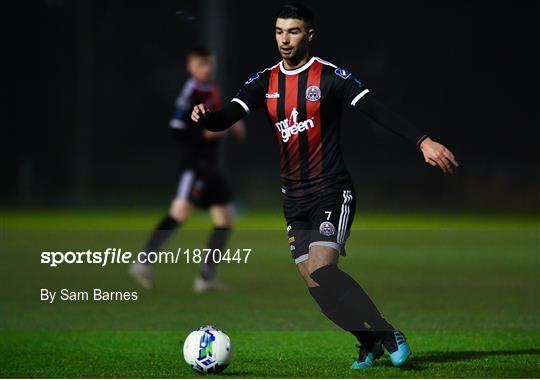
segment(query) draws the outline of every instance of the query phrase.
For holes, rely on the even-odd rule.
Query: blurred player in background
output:
[[[233,221],[232,193],[223,175],[217,166],[218,149],[225,132],[213,132],[194,126],[190,118],[191,109],[194,105],[202,103],[211,109],[219,109],[221,105],[218,87],[213,81],[215,69],[215,57],[207,48],[198,47],[187,51],[186,67],[190,77],[184,85],[176,101],[175,115],[170,122],[170,128],[179,145],[181,167],[178,185],[168,213],[155,228],[145,247],[145,252],[157,252],[180,226],[185,223],[196,207],[209,209],[214,226],[207,243],[207,248],[223,250],[228,240]],[[216,266],[209,255],[209,262],[202,264],[199,275],[194,279],[193,290],[199,292],[222,289],[223,285],[216,279]],[[150,263],[137,263],[130,266],[130,274],[145,288],[153,288],[152,269]],[[238,141],[243,141],[245,137],[245,128],[243,122],[239,121],[230,129]]]
[[[387,321],[357,281],[338,267],[339,255],[345,255],[345,246],[355,213],[355,193],[352,180],[342,158],[340,140],[342,104],[348,104],[377,123],[409,141],[421,151],[427,164],[438,167],[445,173],[451,173],[458,164],[451,152],[377,101],[366,86],[350,72],[327,61],[309,54],[309,45],[315,35],[312,12],[302,4],[284,5],[276,17],[275,38],[282,61],[251,76],[230,103],[219,111],[210,110],[203,103],[193,108],[192,119],[209,130],[221,131],[260,108],[264,109],[274,131],[280,150],[283,205],[292,257],[312,296],[326,316],[341,328],[352,333],[361,344],[358,358],[352,365],[352,369],[370,368],[386,349],[394,366],[401,366],[407,361],[411,351],[404,334]]]

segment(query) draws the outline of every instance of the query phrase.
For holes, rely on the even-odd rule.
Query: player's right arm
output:
[[[265,91],[267,83],[267,76],[265,71],[254,75],[248,79],[240,90],[227,106],[217,111],[213,111],[203,104],[199,104],[194,107],[191,114],[192,121],[211,131],[223,131],[230,127],[252,112],[261,107],[265,99]]]
[[[240,105],[232,102],[225,107],[217,111],[213,112],[204,104],[199,104],[193,107],[191,117],[192,121],[199,124],[206,129],[213,132],[224,131],[239,121],[247,115],[247,113]]]
[[[189,130],[189,112],[194,103],[193,91],[194,89],[194,81],[190,78],[183,86],[178,96],[175,101],[175,107],[174,114],[169,123],[169,127],[173,129],[173,131],[180,132],[185,132]]]

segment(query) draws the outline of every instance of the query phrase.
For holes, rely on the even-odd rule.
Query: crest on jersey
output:
[[[249,84],[255,80],[259,77],[259,73],[256,73],[252,75],[245,83],[246,85]]]
[[[334,225],[330,222],[329,221],[325,221],[323,222],[322,222],[319,228],[319,231],[321,235],[326,236],[330,236],[334,234],[335,233],[335,229]]]
[[[314,85],[311,86],[306,89],[306,99],[309,101],[316,101],[320,99],[321,97],[321,91],[319,87]]]
[[[338,68],[335,70],[335,74],[336,74],[344,79],[346,79],[350,77],[351,76],[351,72],[343,68]]]

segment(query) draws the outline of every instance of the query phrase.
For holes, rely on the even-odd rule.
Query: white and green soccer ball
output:
[[[228,365],[231,359],[232,349],[230,339],[225,333],[214,326],[209,325],[205,325],[190,333],[184,342],[183,351],[184,358],[187,364],[191,366],[194,370],[200,373],[217,372],[223,371]]]

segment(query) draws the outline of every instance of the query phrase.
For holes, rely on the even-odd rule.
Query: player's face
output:
[[[275,28],[275,37],[280,54],[284,60],[299,60],[307,56],[308,46],[314,35],[314,29],[310,28],[303,20],[295,19],[287,19],[277,18]]]
[[[187,70],[197,81],[205,83],[209,82],[213,79],[215,67],[215,59],[213,56],[207,57],[192,56],[188,58],[187,65]]]

